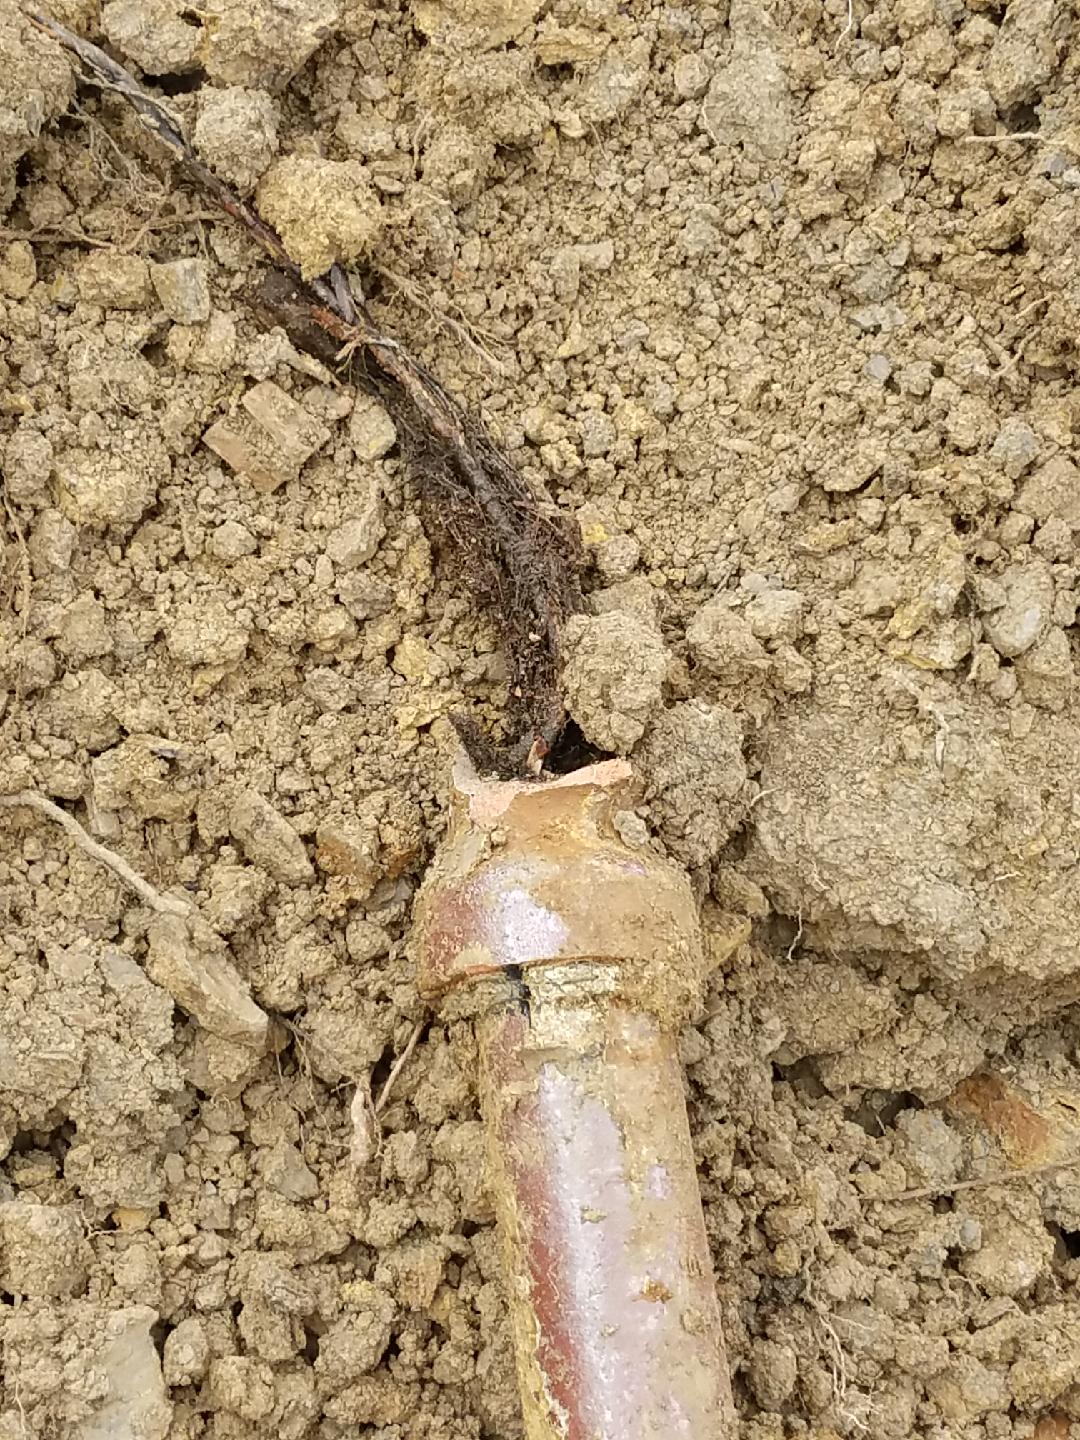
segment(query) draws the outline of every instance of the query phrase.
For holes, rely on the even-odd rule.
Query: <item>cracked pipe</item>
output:
[[[421,990],[448,1015],[473,1017],[480,1055],[480,1081],[527,1440],[730,1440],[735,1430],[715,1292],[686,1114],[675,1037],[699,996],[704,970],[696,912],[685,874],[653,855],[624,845],[611,821],[627,802],[630,768],[611,760],[543,784],[482,781],[462,761],[456,771],[452,826],[419,895],[414,940]]]

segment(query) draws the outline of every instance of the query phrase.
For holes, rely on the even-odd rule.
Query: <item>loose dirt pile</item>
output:
[[[408,343],[580,525],[589,609],[569,625],[565,697],[588,741],[635,757],[647,787],[635,826],[692,869],[719,968],[700,1024],[683,1038],[696,1140],[744,1435],[1053,1440],[1080,1435],[1080,1164],[1080,1079],[1080,709],[1077,680],[1080,501],[1080,8],[1063,0],[656,4],[607,0],[206,0],[63,0],[56,18],[107,44],[165,97],[207,164],[260,201],[307,270],[351,265],[381,324]],[[438,564],[391,416],[256,319],[247,303],[263,264],[243,234],[185,188],[117,97],[78,87],[57,48],[0,0],[0,426],[4,538],[0,626],[0,1437],[467,1440],[520,1434],[466,1028],[429,1023],[414,992],[406,943],[411,896],[441,830],[454,712],[497,722],[507,683],[499,642],[453,567]],[[154,887],[138,897],[25,792],[50,800]]]

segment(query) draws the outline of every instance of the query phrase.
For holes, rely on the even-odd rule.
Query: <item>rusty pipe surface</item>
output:
[[[418,896],[414,938],[420,988],[449,1015],[473,1017],[480,1055],[480,1086],[527,1440],[729,1440],[735,1431],[725,1356],[675,1041],[702,987],[704,968],[697,918],[687,879],[678,869],[621,841],[612,818],[628,801],[630,766],[612,760],[542,784],[481,781],[463,761],[456,770],[451,828]]]

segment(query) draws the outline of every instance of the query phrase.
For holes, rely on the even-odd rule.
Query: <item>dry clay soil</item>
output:
[[[630,843],[658,845],[691,872],[716,970],[681,1052],[743,1437],[1054,1440],[1080,1437],[1080,684],[1080,387],[1080,9],[1075,0],[627,0],[107,0],[62,0],[56,17],[104,45],[165,98],[206,163],[261,205],[308,274],[345,264],[385,325],[423,358],[581,529],[588,611],[568,627],[564,690],[573,716],[596,747],[633,757],[645,788],[619,825]],[[411,900],[444,824],[455,710],[496,720],[506,671],[494,633],[424,527],[417,482],[390,417],[255,318],[246,299],[264,264],[239,229],[183,184],[116,95],[77,83],[58,48],[0,0],[0,1255],[0,1438],[506,1440],[521,1434],[467,1027],[425,1013],[407,949]],[[65,816],[151,885],[141,896],[86,851]]]

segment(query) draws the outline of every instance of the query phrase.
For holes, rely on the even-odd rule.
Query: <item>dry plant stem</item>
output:
[[[954,1182],[950,1184],[919,1187],[890,1195],[865,1197],[865,1203],[891,1203],[945,1197],[962,1192],[1005,1184],[1011,1184],[1042,1176],[1080,1165],[1080,1156],[1074,1156],[1042,1165]]]
[[[612,812],[627,802],[628,766],[615,760],[542,784],[481,781],[459,766],[452,828],[418,896],[414,936],[419,989],[451,1015],[473,1015],[480,1054],[479,1082],[527,1440],[729,1440],[736,1434],[714,1285],[676,1047],[677,1031],[699,993],[704,969],[694,901],[684,873],[623,844],[611,824]]]
[[[476,418],[469,416],[427,369],[379,329],[366,307],[352,295],[339,266],[325,279],[305,280],[275,231],[193,154],[170,111],[107,54],[48,16],[31,11],[28,17],[78,57],[96,83],[126,99],[149,132],[169,149],[183,172],[225,212],[240,222],[282,273],[260,295],[261,308],[299,344],[322,359],[348,363],[351,372],[381,394],[410,440],[433,505],[443,513],[446,531],[472,568],[471,584],[495,615],[508,654],[511,692],[510,723],[517,738],[501,751],[488,748],[484,758],[502,773],[526,773],[529,755],[550,749],[566,720],[557,689],[561,622],[580,605],[576,550],[564,520],[531,491]],[[364,359],[359,370],[350,363],[359,355]]]
[[[384,1111],[391,1097],[396,1082],[416,1047],[424,1027],[422,1022],[417,1022],[414,1026],[406,1045],[395,1061],[387,1078],[373,1107],[376,1117]]]
[[[69,813],[39,793],[31,790],[0,796],[0,807],[11,808],[23,807],[33,809],[63,827],[81,849],[116,874],[138,897],[158,913],[188,916],[192,913],[192,907],[180,899],[161,894],[131,867],[128,862],[93,839]]]

